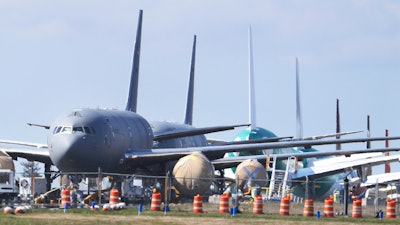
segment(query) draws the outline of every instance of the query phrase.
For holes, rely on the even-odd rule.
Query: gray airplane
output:
[[[45,163],[45,171],[50,172],[50,166],[55,165],[62,173],[91,172],[97,172],[100,167],[105,172],[134,173],[139,169],[155,175],[163,175],[170,170],[169,166],[170,162],[174,162],[188,155],[192,157],[205,159],[210,165],[222,158],[226,152],[255,151],[263,149],[267,149],[302,146],[324,145],[329,144],[363,142],[370,141],[400,139],[400,137],[385,137],[331,140],[284,141],[270,142],[266,140],[259,143],[247,142],[214,146],[208,145],[205,134],[234,128],[236,126],[221,126],[201,128],[196,128],[191,125],[192,100],[188,102],[185,124],[180,124],[165,122],[151,122],[136,113],[136,109],[139,65],[142,18],[142,11],[140,11],[139,16],[132,71],[127,105],[125,110],[79,108],[71,110],[57,118],[51,126],[38,125],[51,130],[47,139],[47,145],[0,140],[1,143],[25,145],[37,148],[35,149],[25,149],[5,148],[0,151],[13,158],[23,157],[28,159]],[[398,147],[390,149],[369,149],[364,152],[398,151]],[[193,45],[192,62],[192,71],[194,71],[194,57],[196,38]],[[341,152],[335,151],[324,154],[352,154],[352,151]],[[221,168],[231,166],[230,164],[219,161],[217,166]],[[197,168],[195,161],[191,166]],[[314,157],[311,152],[307,157]]]

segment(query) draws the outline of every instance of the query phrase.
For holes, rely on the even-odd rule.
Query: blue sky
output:
[[[31,1],[0,0],[0,61],[1,87],[0,138],[45,143],[47,131],[26,125],[27,122],[50,124],[61,113],[77,107],[104,107],[125,108],[131,68],[132,53],[139,9],[144,9],[141,64],[140,69],[138,113],[150,120],[168,120],[182,122],[184,114],[192,42],[194,33],[198,37],[195,88],[194,125],[199,127],[217,125],[240,124],[248,122],[247,97],[247,64],[248,26],[252,25],[257,105],[257,125],[268,129],[280,136],[295,135],[295,57],[299,58],[304,136],[331,133],[335,131],[336,98],[340,98],[341,126],[343,131],[365,129],[367,115],[371,116],[371,136],[383,136],[386,128],[393,135],[400,135],[400,107],[398,103],[400,78],[400,3],[396,1],[313,1],[208,1],[49,1],[45,0]],[[237,131],[209,135],[210,137],[231,140]],[[365,144],[357,144],[346,148],[364,148]],[[372,147],[383,147],[383,143],[374,143]],[[335,146],[325,146],[320,149],[333,149]],[[364,137],[365,132],[354,137]],[[392,141],[393,147],[399,144]]]

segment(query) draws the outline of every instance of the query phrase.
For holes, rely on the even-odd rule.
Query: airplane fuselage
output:
[[[320,178],[315,181],[315,185],[314,196],[317,198],[323,199],[331,194],[334,189],[339,187],[338,186],[337,180],[340,175],[333,175]],[[259,127],[249,130],[247,129],[240,132],[238,134],[234,139],[236,141],[249,140],[267,138],[276,137],[276,135],[270,131]],[[271,153],[276,154],[291,153],[308,152],[318,151],[313,148],[308,149],[290,148],[281,148],[279,149],[273,149]],[[304,185],[295,185],[293,192],[296,196],[305,197],[305,191],[306,189]],[[285,170],[287,165],[287,161],[277,161],[276,168],[280,170]],[[301,163],[304,168],[312,165],[307,165],[308,160],[305,160]],[[241,152],[237,155],[249,155],[252,153]],[[269,154],[267,151],[263,152],[260,151],[255,154]],[[234,154],[228,154],[228,158],[234,156]],[[315,157],[309,161],[315,160]]]
[[[194,128],[189,125],[166,122],[149,122],[139,115],[135,113],[128,111],[101,109],[84,109],[75,109],[61,116],[55,121],[51,127],[51,132],[48,137],[48,142],[50,157],[53,163],[60,170],[64,172],[96,172],[100,167],[103,171],[112,172],[123,172],[135,166],[129,165],[129,168],[124,164],[125,154],[137,151],[143,152],[158,148],[179,148],[205,146],[207,142],[204,135],[197,135],[185,137],[174,138],[158,141],[153,141],[154,133],[159,133],[177,130],[182,131]],[[146,162],[147,166],[151,166],[151,163]],[[144,165],[139,163],[138,167]],[[158,164],[155,160],[154,164]]]
[[[127,111],[98,109],[76,109],[58,118],[51,127],[51,132],[48,137],[48,142],[50,157],[52,161],[61,171],[70,172],[93,172],[97,171],[99,167],[104,171],[114,172],[120,170],[119,166],[123,163],[125,153],[131,151],[138,150],[151,149],[153,144],[153,133],[150,124],[142,117],[135,113]]]

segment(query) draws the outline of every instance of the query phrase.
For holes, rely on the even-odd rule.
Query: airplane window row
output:
[[[64,126],[66,127],[60,126],[56,126],[53,131],[53,134],[62,133],[67,133],[72,134],[70,133],[86,134],[95,134],[95,132],[94,128],[90,127],[72,127]]]

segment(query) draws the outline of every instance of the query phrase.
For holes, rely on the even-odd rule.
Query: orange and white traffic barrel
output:
[[[120,203],[119,202],[119,193],[118,189],[111,189],[110,193],[109,204],[111,205]]]
[[[70,190],[66,188],[61,191],[61,208],[69,208],[71,203],[70,196]]]
[[[326,198],[324,201],[324,216],[328,217],[332,217],[334,216],[333,199],[330,198]]]
[[[199,195],[194,196],[193,207],[193,213],[203,213],[203,198],[202,196],[198,194]]]
[[[307,217],[314,216],[314,201],[311,199],[306,199],[305,201],[303,213],[303,216]]]
[[[392,200],[387,202],[386,211],[386,217],[389,218],[396,218],[396,201],[394,200]]]
[[[263,212],[263,203],[262,196],[255,196],[253,204],[253,214],[262,214]]]
[[[219,209],[219,213],[229,213],[229,196],[225,194],[223,194],[220,196]]]
[[[153,211],[159,211],[161,208],[161,194],[160,192],[156,192],[152,194],[151,205],[150,209]]]
[[[354,199],[356,200],[353,200],[352,217],[353,218],[361,218],[362,216],[362,205],[361,207],[362,201],[358,199]]]
[[[279,214],[282,215],[289,215],[290,201],[290,199],[286,197],[284,198],[282,198],[280,204],[280,209]]]

